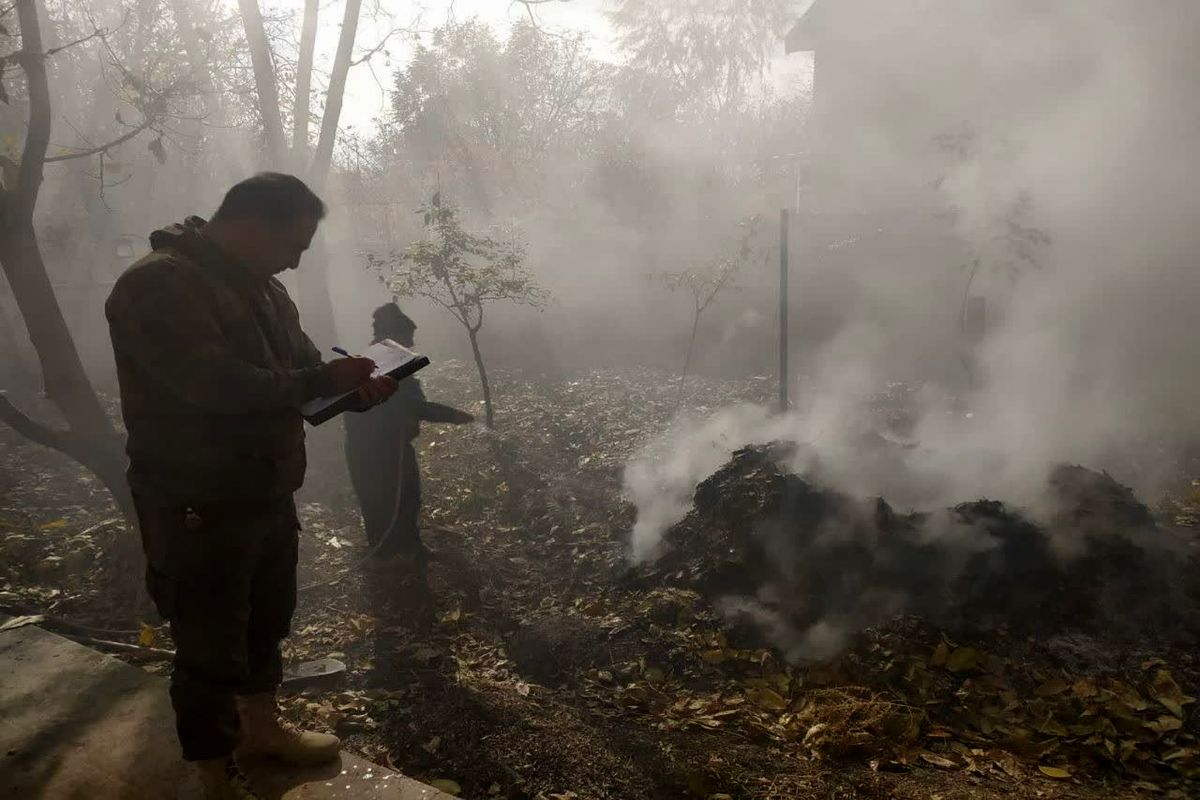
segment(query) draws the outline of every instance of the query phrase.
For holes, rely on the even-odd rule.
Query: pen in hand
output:
[[[395,390],[396,383],[389,376],[375,376],[374,371],[378,367],[371,361],[372,372],[358,388],[360,398],[365,402],[367,407],[374,406],[390,397]],[[366,357],[359,355],[352,355],[341,346],[335,346],[330,349],[335,353],[346,358],[362,360]]]
[[[362,382],[368,380],[374,376],[374,371],[378,368],[374,361],[358,354],[353,355],[343,348],[339,346],[335,346],[330,349],[335,353],[347,359],[351,359],[357,361],[367,361],[371,366],[371,372],[361,378]],[[339,363],[336,361],[330,365]]]
[[[358,354],[352,354],[345,349],[339,346],[335,346],[330,349],[335,353],[345,358],[350,359],[369,362],[372,366],[373,371],[378,368],[376,362],[371,358]]]

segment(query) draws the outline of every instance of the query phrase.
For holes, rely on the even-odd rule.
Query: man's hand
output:
[[[369,381],[376,367],[375,363],[371,359],[360,357],[337,359],[326,363],[322,368],[336,395],[346,393],[362,386]]]
[[[399,385],[397,381],[388,375],[382,375],[370,379],[359,387],[358,396],[362,408],[369,408],[377,405],[385,401],[395,393]]]

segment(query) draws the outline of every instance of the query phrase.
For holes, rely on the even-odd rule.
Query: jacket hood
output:
[[[194,254],[199,250],[202,242],[200,232],[207,222],[198,216],[189,216],[182,222],[169,225],[154,231],[150,234],[149,239],[153,251],[172,249],[188,254]]]

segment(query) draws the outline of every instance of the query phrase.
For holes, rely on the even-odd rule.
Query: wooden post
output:
[[[788,390],[788,314],[789,231],[789,211],[785,208],[780,211],[780,277],[779,300],[779,404],[781,413],[789,409]]]

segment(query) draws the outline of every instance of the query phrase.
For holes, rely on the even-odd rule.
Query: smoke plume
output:
[[[1196,271],[1200,127],[1200,98],[1181,75],[1194,69],[1198,14],[1185,3],[1166,3],[1153,13],[1115,3],[998,3],[985,21],[964,12],[931,34],[928,18],[862,22],[865,58],[854,66],[865,87],[855,101],[875,123],[825,147],[841,174],[814,188],[815,207],[884,209],[879,187],[915,186],[912,175],[927,176],[935,195],[925,222],[935,229],[934,210],[950,211],[945,231],[954,244],[936,259],[928,246],[911,252],[900,245],[924,236],[920,231],[885,231],[875,239],[814,255],[795,266],[793,284],[824,300],[829,333],[819,345],[803,351],[797,410],[778,418],[761,409],[739,409],[675,428],[628,467],[626,489],[640,509],[632,553],[640,559],[655,552],[661,532],[686,510],[686,497],[718,460],[745,444],[784,438],[811,446],[824,484],[857,496],[882,496],[901,508],[932,508],[983,496],[1021,505],[1032,504],[1052,464],[1067,461],[1111,470],[1116,478],[1148,493],[1165,477],[1147,464],[1164,465],[1197,424],[1196,400],[1200,374],[1190,331],[1200,292]],[[867,81],[897,56],[885,46],[898,25],[917,43],[934,35],[978,56],[970,74],[982,96],[943,73],[934,83],[912,85],[929,126],[918,134],[884,98],[896,84]],[[895,436],[871,399],[894,380],[909,386],[903,447],[872,448],[863,442],[872,435]],[[962,336],[963,302],[967,295],[987,300],[987,328],[977,344]],[[898,69],[904,79],[935,74],[916,47]],[[925,197],[906,198],[923,211]],[[797,300],[802,318],[811,301]],[[836,134],[838,119],[824,120]]]

